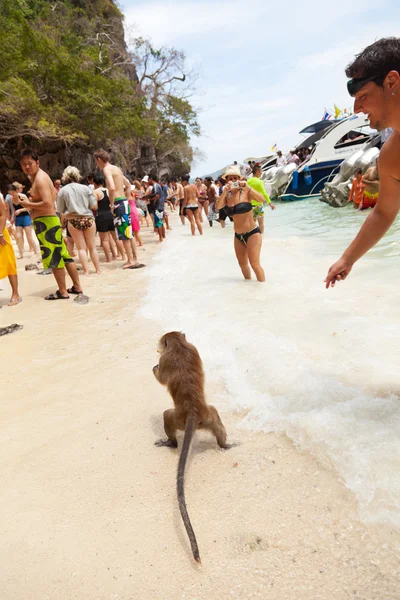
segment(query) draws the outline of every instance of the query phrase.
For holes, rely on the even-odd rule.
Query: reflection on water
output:
[[[266,284],[243,281],[234,256],[231,227],[206,229],[203,238],[189,236],[189,227],[176,226],[151,269],[148,293],[143,310],[144,315],[159,321],[162,331],[181,329],[200,350],[208,376],[226,389],[225,397],[211,400],[222,410],[247,411],[242,425],[267,432],[285,432],[300,448],[310,451],[328,466],[334,466],[359,502],[361,518],[368,521],[388,522],[400,528],[400,308],[398,278],[398,223],[394,226],[381,245],[356,265],[348,279],[331,290],[325,290],[323,283],[328,267],[336,260],[357,232],[366,215],[350,208],[334,209],[318,201],[305,201],[279,205],[275,212],[266,209],[266,228],[262,257],[267,276]]]

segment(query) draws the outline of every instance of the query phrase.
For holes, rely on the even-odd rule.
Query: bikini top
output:
[[[242,202],[232,206],[226,206],[227,212],[229,216],[231,216],[239,214],[244,214],[248,212],[252,211],[252,206],[250,202]]]

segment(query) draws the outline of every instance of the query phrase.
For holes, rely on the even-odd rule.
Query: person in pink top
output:
[[[132,239],[133,243],[137,243],[137,246],[142,247],[143,243],[140,234],[140,218],[138,210],[136,204],[136,200],[138,196],[137,191],[134,186],[132,186],[130,196],[128,200],[130,208],[130,215],[132,231],[133,233],[135,242]]]

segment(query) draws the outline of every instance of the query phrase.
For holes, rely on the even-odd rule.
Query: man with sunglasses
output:
[[[383,38],[364,49],[346,69],[346,75],[351,78],[347,85],[350,95],[354,97],[354,113],[364,113],[369,117],[371,127],[380,131],[389,127],[393,127],[393,132],[382,148],[379,159],[380,194],[376,206],[364,223],[359,233],[338,261],[331,267],[325,280],[326,288],[333,287],[337,281],[345,280],[355,263],[383,237],[394,221],[400,209],[400,45],[400,38]]]

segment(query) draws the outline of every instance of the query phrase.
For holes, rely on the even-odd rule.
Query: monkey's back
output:
[[[195,346],[182,339],[176,339],[172,345],[170,341],[160,360],[160,367],[163,371],[168,370],[169,374],[167,386],[169,392],[174,402],[177,411],[185,418],[189,414],[198,414],[200,419],[207,411],[204,388],[205,379],[202,361],[198,352]]]

